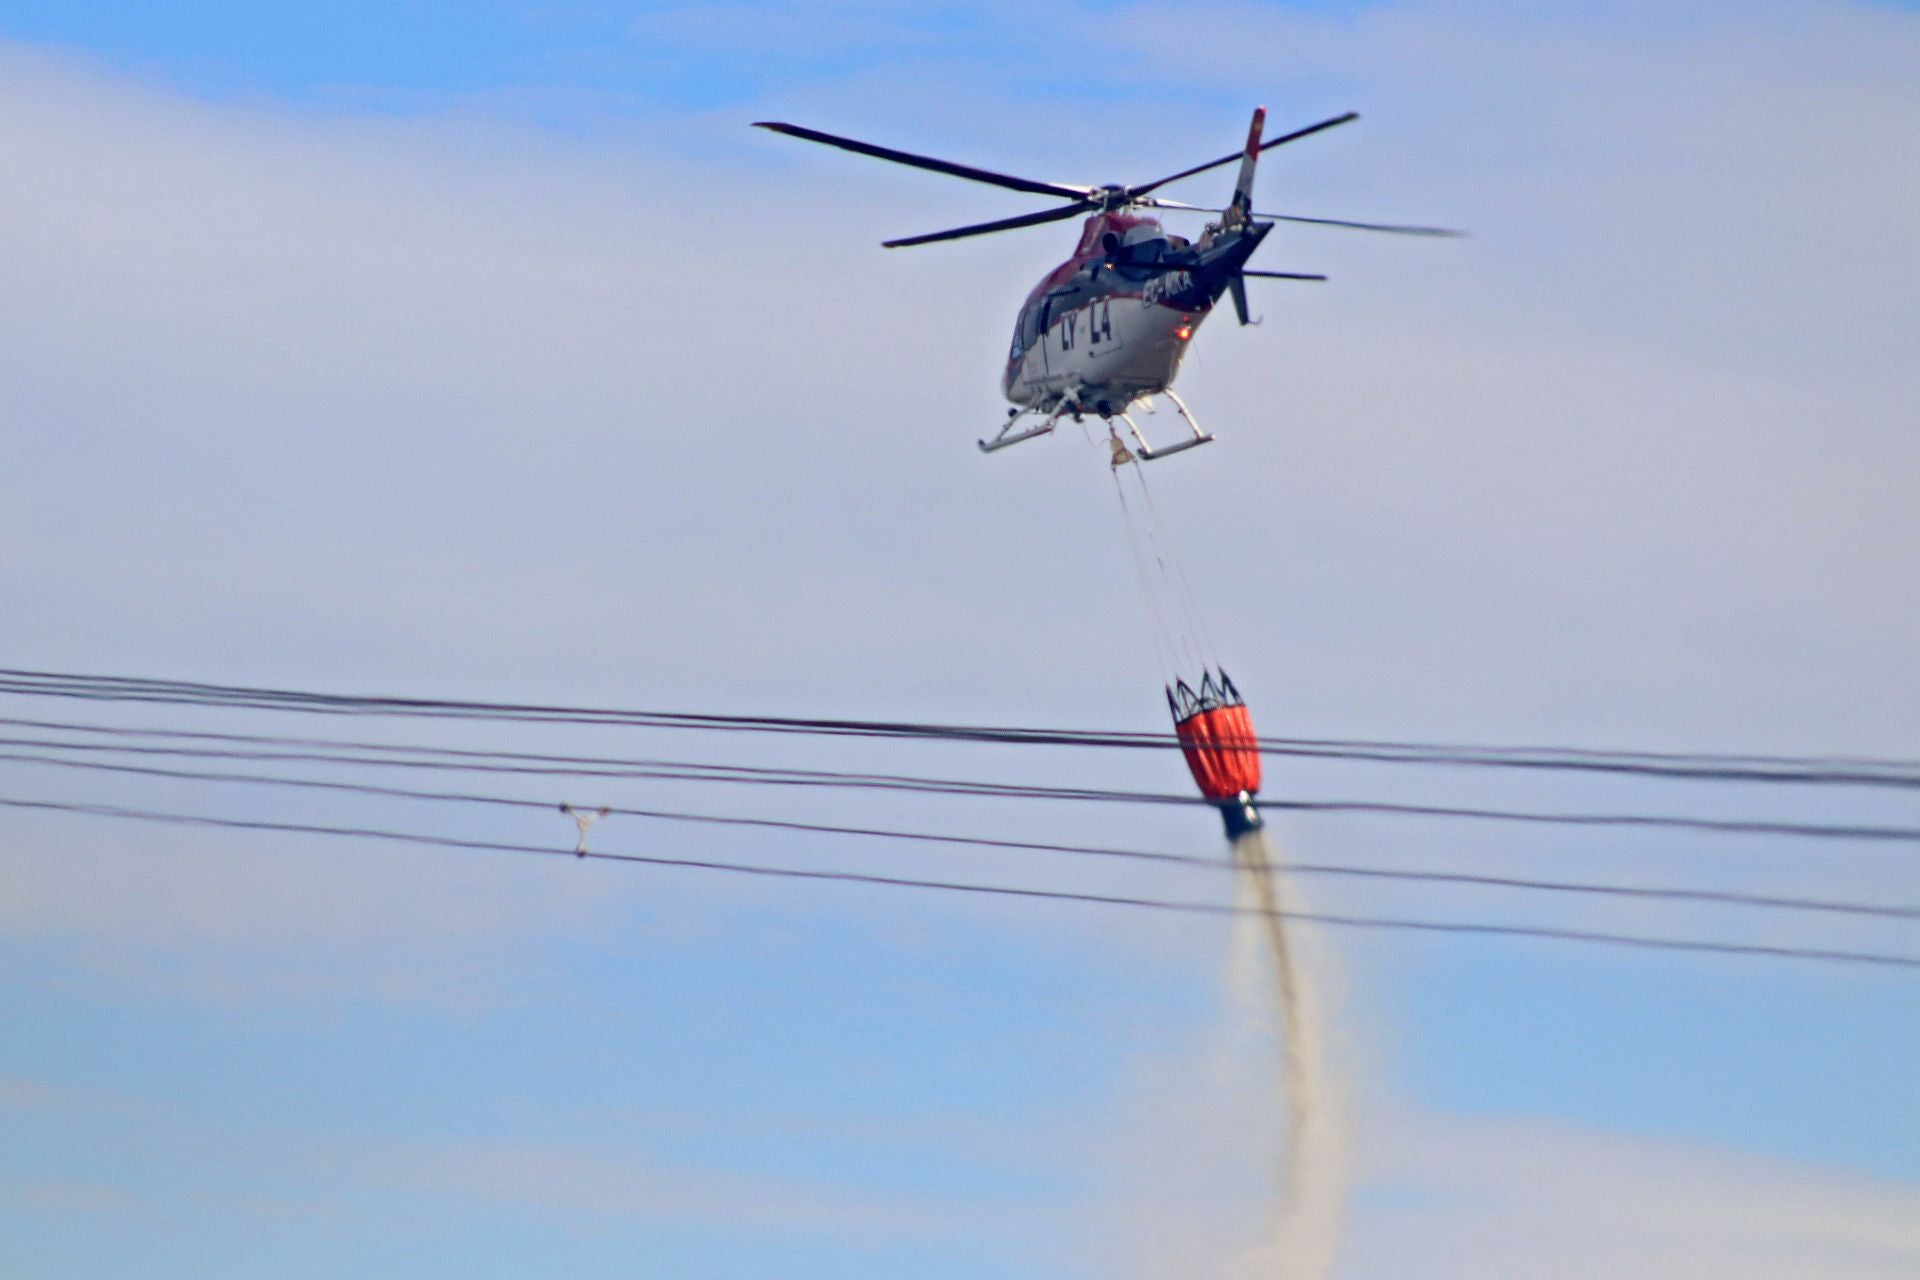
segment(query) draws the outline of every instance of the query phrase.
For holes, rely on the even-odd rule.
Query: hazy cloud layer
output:
[[[1434,1276],[1547,1277],[1632,1274],[1653,1277],[1895,1277],[1920,1267],[1920,1196],[1911,1185],[1884,1183],[1745,1154],[1582,1130],[1537,1120],[1475,1118],[1396,1124],[1379,1151],[1383,1186],[1375,1206],[1356,1213],[1349,1263],[1352,1275],[1393,1274],[1417,1267]]]

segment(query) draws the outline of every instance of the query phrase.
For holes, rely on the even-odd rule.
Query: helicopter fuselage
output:
[[[1023,409],[1049,413],[1065,403],[1105,417],[1170,388],[1192,337],[1273,224],[1251,221],[1230,230],[1211,225],[1196,243],[1168,236],[1157,220],[1121,210],[1088,216],[1076,252],[1034,287],[1020,310],[1001,386],[1008,400]]]

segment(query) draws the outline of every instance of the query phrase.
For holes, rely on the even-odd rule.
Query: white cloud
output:
[[[15,1078],[0,1079],[0,1107],[58,1116],[125,1114],[164,1149],[183,1140],[298,1180],[275,1204],[280,1214],[338,1213],[371,1191],[425,1205],[476,1203],[501,1219],[577,1237],[675,1227],[778,1230],[857,1241],[971,1239],[1003,1257],[1079,1275],[1243,1274],[1265,1235],[1280,1139],[1266,1044],[1245,1024],[1205,1053],[1136,1062],[1129,1096],[1093,1090],[1069,1110],[1025,1116],[1016,1125],[985,1115],[782,1114],[749,1108],[711,1114],[676,1111],[591,1116],[592,1139],[579,1133],[584,1114],[509,1108],[491,1127],[518,1135],[493,1139],[265,1129],[112,1093]],[[1920,1189],[1817,1166],[1700,1143],[1605,1132],[1541,1117],[1439,1114],[1376,1104],[1361,1110],[1358,1175],[1334,1276],[1539,1277],[1551,1279],[1628,1274],[1691,1280],[1818,1276],[1862,1280],[1908,1275],[1920,1261]],[[891,1149],[911,1163],[939,1156],[1006,1178],[1042,1178],[1046,1192],[875,1188],[871,1178],[769,1173],[814,1148],[864,1151],[873,1171]],[[9,1179],[0,1198],[23,1206],[164,1211],[165,1199],[117,1181],[140,1174],[137,1162],[100,1181]],[[224,1214],[236,1208],[193,1182],[186,1189]],[[688,1142],[704,1135],[724,1139],[714,1152]]]
[[[556,968],[533,943],[593,929],[614,909],[604,879],[555,875],[539,860],[504,855],[438,856],[422,849],[272,835],[190,834],[154,828],[130,829],[48,818],[11,824],[0,840],[0,934],[55,958],[41,979],[79,992],[132,992],[140,999],[260,1008],[371,999],[461,1012],[553,998]],[[568,826],[554,814],[552,846],[564,850]]]
[[[53,1114],[84,1111],[99,1114],[130,1114],[142,1108],[137,1100],[110,1090],[86,1088],[20,1076],[0,1075],[0,1109]]]
[[[395,1145],[374,1154],[359,1148],[343,1153],[367,1182],[412,1192],[470,1198],[517,1217],[558,1218],[577,1231],[602,1231],[614,1226],[627,1231],[667,1225],[680,1229],[777,1227],[872,1239],[876,1235],[902,1237],[960,1230],[949,1218],[953,1206],[920,1196],[875,1194],[874,1190],[839,1187],[820,1177],[790,1178],[702,1168],[657,1159],[630,1146],[614,1151],[580,1144],[473,1141]]]
[[[1381,1100],[1367,1056],[1380,1048],[1347,1025],[1337,1061],[1356,1110],[1355,1169],[1333,1276],[1346,1280],[1410,1274],[1485,1280],[1626,1275],[1695,1280],[1818,1275],[1863,1280],[1909,1274],[1920,1261],[1920,1187],[1709,1143],[1606,1131],[1542,1116],[1440,1113]],[[1098,1195],[1063,1227],[1097,1274],[1145,1277],[1172,1274],[1263,1275],[1285,1137],[1274,1071],[1279,1047],[1250,1023],[1220,1028],[1211,1043],[1130,1064],[1130,1084],[1101,1136],[1083,1135],[1105,1177]]]
[[[1437,1277],[1577,1277],[1607,1275],[1686,1278],[1831,1276],[1867,1280],[1911,1274],[1920,1264],[1920,1189],[1802,1164],[1700,1145],[1607,1133],[1527,1117],[1400,1117],[1380,1125],[1373,1135],[1377,1198],[1356,1211],[1345,1275],[1400,1275],[1412,1268]]]

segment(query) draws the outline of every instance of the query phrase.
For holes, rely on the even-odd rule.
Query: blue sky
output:
[[[1152,476],[1215,634],[1269,733],[1920,757],[1920,513],[1910,333],[1920,262],[1898,217],[1915,186],[1914,15],[1899,6],[1194,6],[528,5],[0,5],[0,158],[23,179],[1,223],[0,409],[15,462],[0,479],[4,665],[606,705],[1156,728],[1159,688],[1104,471],[1075,438],[978,458],[1014,306],[1066,244],[1046,231],[889,255],[881,238],[1021,211],[1016,198],[752,133],[751,119],[786,118],[1046,178],[1125,181],[1231,150],[1255,101],[1286,122],[1358,108],[1362,122],[1264,162],[1261,202],[1299,212],[1463,224],[1473,238],[1441,244],[1291,231],[1262,250],[1265,266],[1330,272],[1322,289],[1259,294],[1260,328],[1207,327],[1180,385],[1221,440]],[[659,1273],[693,1277],[1256,1274],[1278,1142],[1270,1029],[1237,1009],[1229,929],[1188,921],[228,833],[199,834],[0,812],[0,1163],[0,1268],[15,1275]],[[1337,1276],[1706,1276],[1897,1276],[1920,1260],[1919,988],[1902,974],[1504,942],[1325,932],[1354,1138],[1352,1207]],[[1912,850],[1290,816],[1275,831],[1293,857],[1920,901]],[[1268,794],[1914,824],[1903,796],[1648,786],[1289,763]],[[1321,881],[1301,883],[1316,908],[1913,951],[1909,927]],[[1214,851],[1211,816],[754,796],[631,786],[601,801]],[[571,841],[563,820],[109,782],[0,763],[0,793]],[[609,821],[605,847],[1082,884],[1083,868]],[[980,748],[908,760],[856,743],[823,766],[961,772],[1164,790],[1168,761],[1036,761]],[[728,744],[463,730],[459,745],[727,757]],[[818,747],[755,743],[759,762],[822,768]],[[1211,881],[1098,879],[1201,895]]]
[[[388,5],[189,6],[169,13],[142,5],[103,5],[79,15],[60,5],[9,5],[9,29],[21,38],[76,46],[125,66],[221,97],[267,96],[317,106],[399,111],[442,108],[471,99],[531,98],[517,109],[534,111],[549,125],[566,126],[567,100],[596,95],[614,116],[722,108],[907,61],[996,70],[1002,77],[1018,66],[1044,67],[1045,49],[1030,37],[1009,39],[1005,11],[991,6],[775,5],[423,4]],[[1066,12],[1092,20],[1122,6],[1084,3]]]
[[[1085,110],[1087,71],[1063,70],[1055,50],[1073,45],[1089,27],[1150,11],[1107,0],[1081,0],[1036,14],[1007,4],[884,5],[857,1],[833,4],[523,4],[289,5],[266,11],[248,7],[192,6],[168,13],[142,5],[96,5],[79,14],[57,5],[9,5],[7,24],[17,38],[68,47],[127,71],[216,100],[292,104],[311,110],[415,116],[464,111],[532,123],[558,134],[616,134],[667,118],[794,100],[879,74],[961,79],[978,91],[1056,111]],[[1187,103],[1245,109],[1238,91],[1163,63],[1152,49],[1104,49],[1096,101],[1156,103],[1174,91]],[[1289,11],[1346,22],[1374,5],[1310,2]],[[1315,72],[1303,66],[1290,77],[1310,80]]]

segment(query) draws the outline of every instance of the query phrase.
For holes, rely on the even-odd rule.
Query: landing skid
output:
[[[1057,425],[1058,415],[1052,415],[1040,424],[1018,431],[1012,430],[1021,415],[1017,410],[997,435],[991,440],[982,439],[977,441],[978,448],[984,453],[990,453],[1018,443],[1051,433]]]
[[[1124,412],[1117,415],[1125,423],[1139,447],[1137,451],[1139,458],[1144,461],[1152,461],[1185,451],[1213,441],[1215,437],[1202,431],[1184,401],[1168,387],[1161,392],[1172,402],[1192,433],[1191,438],[1158,448],[1149,445],[1130,416]]]
[[[984,453],[990,453],[1021,442],[1051,433],[1063,416],[1070,415],[1077,421],[1081,418],[1082,409],[1078,400],[1070,390],[1055,405],[1038,425],[1015,431],[1015,425],[1022,417],[1041,412],[1030,408],[1009,410],[1008,419],[992,440],[977,440],[978,447]]]
[[[1040,413],[1033,409],[1009,410],[1008,420],[991,440],[982,439],[976,442],[982,453],[988,453],[1053,432],[1063,416],[1070,416],[1078,422],[1088,410],[1071,392],[1061,398],[1039,424],[1016,430],[1016,424],[1025,416]],[[1184,401],[1169,389],[1162,389],[1192,433],[1191,438],[1158,448],[1150,445],[1131,416],[1124,411],[1100,415],[1110,426],[1115,417],[1124,423],[1137,446],[1136,456],[1143,461],[1158,460],[1211,442],[1216,438],[1202,431]]]

